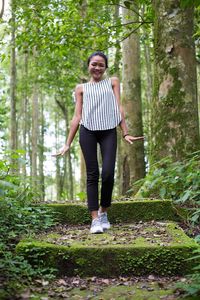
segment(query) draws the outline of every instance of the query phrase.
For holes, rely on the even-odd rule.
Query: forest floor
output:
[[[176,287],[176,283],[186,282],[186,278],[182,277],[161,277],[150,275],[147,277],[132,277],[106,278],[102,278],[92,277],[83,279],[77,276],[75,277],[65,277],[49,282],[45,280],[36,280],[32,285],[16,296],[16,299],[23,300],[27,300],[31,299],[36,300],[48,300],[52,299],[59,300],[63,299],[84,300],[118,300],[116,299],[125,300],[157,300],[162,299],[167,300],[182,299],[182,290]],[[196,298],[188,298],[192,300]]]

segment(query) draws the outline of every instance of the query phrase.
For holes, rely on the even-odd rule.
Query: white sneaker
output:
[[[102,228],[104,229],[102,230],[106,230],[110,229],[111,226],[109,220],[108,222],[107,212],[102,212],[104,213],[98,212],[99,217],[101,224]]]
[[[103,229],[101,225],[100,219],[98,218],[96,218],[92,220],[91,228],[90,229],[90,233],[94,234],[99,233],[103,233]]]

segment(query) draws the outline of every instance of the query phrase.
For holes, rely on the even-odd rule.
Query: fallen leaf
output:
[[[67,284],[67,282],[63,279],[59,279],[58,281],[58,285],[62,285],[66,286]]]
[[[110,283],[109,279],[102,279],[102,283],[109,285]]]

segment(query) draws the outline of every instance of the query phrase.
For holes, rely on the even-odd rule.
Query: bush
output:
[[[32,277],[45,276],[52,277],[56,270],[33,269],[27,261],[21,256],[15,254],[15,248],[16,244],[24,235],[28,236],[33,235],[54,225],[55,223],[55,219],[53,215],[53,212],[44,207],[36,206],[35,199],[36,196],[32,189],[29,181],[10,171],[13,167],[10,162],[13,157],[7,155],[2,158],[0,162],[0,212],[1,210],[0,219],[0,266],[1,272],[0,279],[4,288],[4,293],[10,296],[12,293],[13,288],[17,282],[28,282]],[[21,160],[20,155],[21,154],[14,153],[15,160]],[[0,295],[1,299],[3,299],[4,295]]]
[[[136,185],[141,185],[137,197],[139,196],[143,198],[151,198],[172,199],[177,204],[184,207],[190,211],[189,223],[194,226],[199,225],[200,217],[200,151],[197,152],[192,154],[186,159],[182,161],[173,162],[171,158],[167,157],[156,163],[152,166],[146,178],[137,182]],[[197,261],[193,274],[188,276],[189,284],[179,284],[178,287],[180,287],[186,292],[186,296],[200,295],[200,249],[195,250],[194,255],[191,259]],[[200,235],[196,235],[197,242],[200,242]]]
[[[139,195],[144,198],[151,198],[172,199],[179,203],[183,205],[190,206],[198,207],[200,203],[200,150],[189,157],[189,158],[182,161],[173,162],[171,158],[167,157],[156,163],[152,166],[149,172],[145,178],[137,182],[136,185],[142,185],[137,195]]]

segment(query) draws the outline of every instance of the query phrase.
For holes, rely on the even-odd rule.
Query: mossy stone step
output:
[[[113,225],[112,229],[103,234],[95,235],[89,234],[89,226],[65,226],[61,227],[56,231],[41,235],[37,240],[23,240],[17,246],[17,252],[22,254],[29,262],[35,266],[42,265],[46,267],[53,267],[58,269],[59,273],[69,276],[77,275],[84,276],[106,276],[108,277],[130,275],[145,275],[149,274],[166,275],[182,275],[188,273],[194,265],[194,260],[187,260],[192,254],[193,250],[198,247],[194,240],[190,239],[176,223],[172,222],[141,222],[133,224],[117,225]]]
[[[126,201],[114,202],[108,212],[109,216],[109,220],[113,223],[128,223],[141,221],[160,220],[171,220],[176,221],[180,220],[180,215],[172,204],[172,200],[138,200],[134,201]],[[90,216],[87,209],[86,205],[80,204],[59,204],[53,203],[51,204],[47,204],[47,207],[54,211],[57,215],[58,220],[60,223],[73,224],[87,224],[91,222]]]

